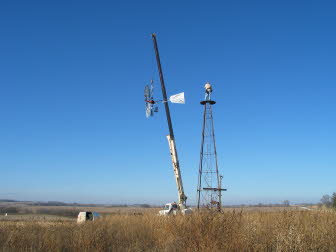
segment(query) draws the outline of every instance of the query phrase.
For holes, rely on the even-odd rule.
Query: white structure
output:
[[[96,212],[79,212],[77,220],[77,223],[83,223],[87,221],[94,221],[101,217],[101,215]]]
[[[212,87],[210,83],[208,82],[207,82],[204,87],[206,90],[205,100],[211,100],[210,98],[212,91]]]

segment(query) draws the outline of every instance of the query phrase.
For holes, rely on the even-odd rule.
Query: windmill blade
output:
[[[145,100],[149,100],[150,96],[150,90],[148,85],[146,85],[144,91]]]
[[[153,98],[153,95],[154,87],[152,83],[149,89],[149,97],[152,101]]]
[[[146,105],[146,117],[148,118],[152,116],[153,116],[153,105],[148,103]]]
[[[170,96],[169,101],[170,99],[170,102],[174,103],[185,104],[185,100],[184,93],[185,92],[180,93]]]

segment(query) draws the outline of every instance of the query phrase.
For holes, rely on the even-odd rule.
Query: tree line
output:
[[[336,192],[334,192],[331,196],[327,194],[323,195],[320,201],[322,205],[323,205],[329,208],[336,208]]]

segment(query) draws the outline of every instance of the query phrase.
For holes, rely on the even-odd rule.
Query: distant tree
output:
[[[336,192],[334,192],[331,198],[332,207],[335,208],[336,208]]]
[[[7,207],[6,206],[4,207],[0,207],[0,212],[1,214],[6,213],[18,213],[18,208],[16,207],[9,207],[11,206]]]
[[[284,200],[283,203],[283,205],[287,207],[290,206],[290,201],[288,200]]]
[[[331,198],[330,196],[326,194],[327,195],[323,195],[320,201],[321,201],[321,203],[327,207],[330,207],[332,205]]]
[[[148,204],[140,204],[139,206],[142,208],[149,208],[152,207]]]

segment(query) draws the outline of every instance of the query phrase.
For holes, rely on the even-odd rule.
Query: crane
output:
[[[167,203],[164,209],[159,212],[160,215],[171,215],[171,214],[175,215],[179,212],[183,214],[189,214],[192,212],[191,209],[187,208],[186,203],[187,197],[184,192],[181,173],[176,147],[173,129],[168,102],[164,102],[165,109],[167,120],[169,131],[169,135],[167,135],[167,138],[169,146],[173,167],[177,187],[178,195],[178,203]],[[152,34],[152,37],[156,59],[160,80],[163,98],[164,101],[167,101],[167,97],[162,69],[160,59],[156,38],[156,34]]]

